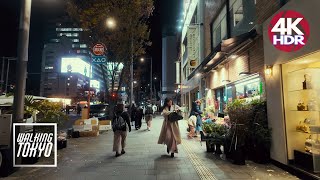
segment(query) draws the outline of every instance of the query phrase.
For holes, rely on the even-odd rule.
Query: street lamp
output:
[[[142,61],[140,62],[144,62],[145,59],[150,59],[151,64],[150,65],[151,69],[150,67],[150,99],[151,101],[153,96],[152,85],[152,78],[153,80],[152,75],[152,65],[153,61],[151,56],[150,58],[143,58],[139,59]]]
[[[115,28],[116,24],[115,20],[112,18],[107,18],[106,21],[106,26],[109,28]]]

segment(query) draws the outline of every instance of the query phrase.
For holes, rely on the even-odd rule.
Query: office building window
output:
[[[58,37],[64,36],[64,35],[68,37],[78,37],[79,35],[79,33],[58,33]]]
[[[59,42],[59,39],[51,39],[51,42]]]
[[[56,28],[56,31],[72,31],[72,28]]]
[[[79,44],[72,44],[72,48],[79,48],[80,47]]]
[[[230,1],[230,5],[229,9],[232,14],[233,20],[233,26],[235,26],[242,20],[244,16],[243,9],[243,1],[241,0],[232,0]]]
[[[215,20],[212,26],[212,28],[213,34],[212,32],[213,38],[212,36],[213,42],[212,41],[213,48],[217,46],[223,39],[227,38],[227,26],[226,11],[226,7],[225,5]]]
[[[80,48],[87,48],[87,45],[85,44],[80,44]]]
[[[79,39],[72,39],[73,42],[79,42]]]
[[[72,31],[83,31],[83,29],[81,28],[73,28]]]
[[[53,66],[47,66],[46,65],[45,70],[49,70],[53,69]]]

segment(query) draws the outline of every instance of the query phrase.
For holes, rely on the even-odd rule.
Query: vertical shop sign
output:
[[[199,54],[199,40],[198,27],[196,26],[190,26],[188,30],[187,38],[187,42],[188,58],[190,68],[194,68],[197,67]]]

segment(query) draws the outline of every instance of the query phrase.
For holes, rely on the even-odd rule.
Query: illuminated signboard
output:
[[[100,89],[100,82],[96,80],[90,80],[90,86],[93,88]]]
[[[89,72],[90,64],[81,59],[82,58],[76,57],[70,57],[66,58],[61,58],[61,73],[66,73],[70,71],[73,73],[79,73],[87,77],[89,77]],[[92,76],[92,67],[91,69],[91,78]]]

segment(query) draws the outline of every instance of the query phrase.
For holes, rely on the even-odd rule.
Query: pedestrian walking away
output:
[[[139,130],[141,128],[142,124],[143,113],[143,109],[140,107],[138,107],[136,111],[135,118],[135,126],[136,130]]]
[[[181,144],[181,138],[178,121],[174,121],[174,122],[169,121],[169,114],[176,111],[179,111],[179,106],[175,105],[173,105],[173,101],[171,99],[167,98],[165,100],[163,109],[162,114],[164,118],[163,124],[161,130],[160,136],[159,137],[158,144],[163,144],[167,145],[167,152],[168,154],[171,153],[171,157],[174,157],[174,153],[178,153],[178,149],[177,145]]]
[[[77,115],[80,115],[81,111],[81,107],[80,104],[77,104]]]
[[[136,117],[135,119],[136,114],[136,110],[137,110],[134,103],[133,105],[132,103],[131,109],[131,113],[130,111],[131,117],[131,122],[133,127],[135,125],[135,121]]]
[[[151,125],[154,112],[153,110],[153,106],[150,104],[149,103],[146,107],[145,114],[145,118],[147,125],[147,130],[150,131],[151,129]]]
[[[122,104],[117,104],[114,109],[115,116],[114,117],[112,121],[112,127],[114,134],[113,151],[116,152],[116,157],[121,156],[119,155],[125,154],[126,139],[127,135],[127,131],[131,132],[130,120],[129,115],[127,112],[124,112],[124,105]]]
[[[157,108],[157,107],[154,103],[152,106],[153,112],[153,116],[155,119]]]

